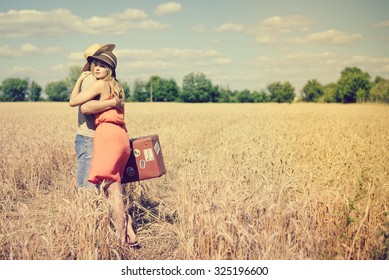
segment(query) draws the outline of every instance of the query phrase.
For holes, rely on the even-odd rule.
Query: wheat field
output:
[[[77,110],[64,103],[0,103],[0,259],[49,260],[76,259],[185,259],[189,260],[306,259],[389,259],[389,106],[376,104],[190,104],[168,103],[126,103],[126,121],[130,137],[153,134],[159,135],[168,174],[160,178],[126,185],[125,194],[128,210],[137,224],[137,232],[143,248],[137,250],[122,248],[116,239],[110,216],[110,203],[99,193],[78,190],[75,186],[76,161],[74,147]]]

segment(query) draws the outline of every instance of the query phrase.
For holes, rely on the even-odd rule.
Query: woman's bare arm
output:
[[[82,91],[81,90],[81,85],[86,76],[90,75],[91,74],[87,72],[83,72],[80,76],[75,85],[72,91],[70,96],[69,105],[72,107],[80,105],[86,102],[95,98],[96,96],[101,94],[104,83],[103,81],[98,81],[93,84],[89,87]]]
[[[109,99],[107,100],[91,100],[81,105],[80,107],[83,114],[92,114],[97,113],[116,107],[122,107],[123,105],[115,99]]]

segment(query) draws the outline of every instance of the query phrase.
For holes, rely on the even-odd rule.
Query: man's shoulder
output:
[[[82,90],[89,87],[90,86],[94,83],[96,82],[96,78],[92,75],[88,75],[83,81],[81,87]]]

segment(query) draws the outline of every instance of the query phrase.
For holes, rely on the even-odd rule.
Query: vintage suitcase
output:
[[[126,165],[122,179],[122,183],[126,183],[150,179],[159,177],[165,174],[166,172],[162,151],[158,135],[150,135],[137,138],[130,139],[130,151],[131,149],[130,157]]]

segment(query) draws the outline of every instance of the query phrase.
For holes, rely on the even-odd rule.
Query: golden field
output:
[[[128,210],[138,225],[138,234],[142,246],[141,250],[129,250],[121,247],[117,241],[109,216],[110,207],[106,199],[99,194],[77,190],[75,186],[76,161],[74,147],[77,109],[69,107],[67,103],[0,103],[0,259],[217,259],[388,259],[389,253],[389,109],[387,105],[365,104],[218,104],[126,103],[126,119],[130,137],[152,134],[159,134],[167,171],[163,177],[125,186]]]

